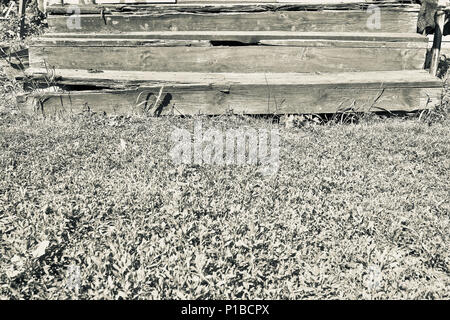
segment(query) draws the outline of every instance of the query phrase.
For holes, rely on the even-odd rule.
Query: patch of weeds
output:
[[[26,45],[27,38],[41,34],[47,26],[44,14],[38,9],[36,1],[29,1],[27,4],[24,23],[24,39],[19,39],[19,32],[20,20],[18,13],[17,5],[13,4],[13,9],[9,13],[8,17],[5,21],[0,20],[0,42],[6,43],[10,46],[21,46]],[[9,1],[4,5],[9,6],[12,1]]]
[[[14,114],[16,114],[18,110],[17,109],[16,96],[19,94],[24,92],[23,88],[23,84],[19,81],[8,77],[0,71],[0,113],[7,112]],[[3,76],[3,81],[2,79]]]
[[[0,20],[0,112],[8,112],[17,113],[16,95],[24,93],[24,80],[16,80],[19,78],[23,78],[24,74],[23,72],[26,65],[21,52],[26,52],[29,39],[42,33],[46,26],[45,16],[38,10],[36,1],[28,1],[24,23],[24,39],[19,38],[19,29],[20,21],[16,2],[12,1],[3,1],[1,5],[9,11],[7,20]],[[28,82],[35,86],[33,82]]]

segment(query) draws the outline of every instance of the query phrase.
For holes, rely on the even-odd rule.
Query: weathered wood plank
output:
[[[34,45],[57,45],[61,40],[75,39],[82,39],[77,41],[80,43],[85,42],[90,44],[97,39],[122,39],[126,41],[139,39],[140,40],[162,39],[179,40],[205,40],[228,41],[237,41],[249,44],[255,44],[261,40],[278,40],[282,39],[319,40],[358,41],[374,41],[407,42],[417,42],[428,43],[428,37],[414,33],[375,33],[367,32],[363,33],[357,32],[303,32],[281,31],[209,31],[161,31],[139,32],[129,32],[120,34],[100,33],[85,34],[71,33],[49,33],[35,41]]]
[[[97,32],[104,33],[108,32],[115,33],[139,31],[191,31],[214,30],[236,31],[240,30],[257,31],[299,31],[306,32],[310,31],[351,32],[376,32],[415,33],[418,13],[384,10],[380,10],[381,23],[379,29],[373,27],[367,22],[370,15],[367,11],[361,10],[346,11],[338,10],[320,11],[276,11],[254,12],[242,12],[222,14],[218,13],[196,13],[184,12],[178,13],[124,14],[86,14],[80,15],[80,29],[74,28],[66,15],[48,15],[49,32],[75,32],[84,33]]]
[[[149,89],[80,92],[54,94],[44,94],[33,97],[29,96],[21,103],[23,111],[29,113],[40,113],[45,115],[75,113],[83,111],[103,112],[115,114],[149,113],[157,115],[173,114],[178,115],[201,114],[216,115],[231,112],[242,114],[280,114],[303,113],[332,113],[344,110],[351,107],[356,111],[380,111],[384,110],[399,111],[405,111],[416,110],[431,107],[439,101],[441,89],[416,88],[412,89],[404,88],[378,89],[326,89],[285,87],[275,85],[270,87],[270,96],[267,86],[253,86],[214,90],[204,87],[191,88],[183,87],[164,87],[163,92],[163,105],[152,108],[161,88]]]
[[[350,107],[360,111],[401,110],[414,110],[432,106],[438,102],[442,89],[442,83],[424,71],[416,71],[327,74],[322,75],[312,74],[198,74],[180,73],[110,72],[103,74],[81,73],[66,69],[64,77],[60,79],[77,80],[79,84],[90,84],[94,81],[109,80],[116,83],[130,81],[136,86],[125,89],[84,91],[76,91],[61,93],[38,93],[33,96],[20,96],[20,104],[24,112],[39,113],[46,115],[72,113],[88,110],[98,112],[117,113],[186,114],[222,114],[230,111],[247,114],[294,113],[331,113]],[[161,87],[164,95],[163,103],[152,109]]]
[[[125,40],[121,39],[105,38],[106,39],[99,38],[88,40],[81,38],[59,38],[57,39],[41,38],[39,42],[34,42],[33,47],[105,47],[159,47],[202,47],[225,46],[231,42],[238,46],[254,45],[255,46],[277,46],[300,47],[325,47],[348,48],[376,48],[427,49],[427,43],[421,42],[403,42],[381,41],[371,41],[333,40],[311,39],[265,40],[253,37],[242,37],[236,38],[232,37],[229,39],[217,40],[174,40],[152,39],[143,40],[137,39],[129,39]]]
[[[294,85],[298,87],[313,86],[319,88],[369,88],[374,89],[395,87],[400,88],[417,88],[421,87],[434,88],[442,88],[442,81],[430,75],[424,70],[417,70],[370,72],[320,73],[255,73],[251,74],[243,73],[211,73],[167,72],[123,71],[105,71],[98,73],[94,73],[87,70],[60,69],[54,70],[29,68],[26,72],[27,76],[36,80],[48,78],[50,74],[54,77],[58,84],[98,86],[111,88],[144,87],[167,85],[200,85],[213,87],[217,84],[234,85],[267,85],[273,83],[281,83],[285,85]]]
[[[201,13],[259,12],[274,11],[301,11],[308,10],[312,11],[323,10],[367,10],[371,5],[375,4],[383,10],[392,10],[418,12],[420,8],[420,5],[408,3],[403,3],[388,1],[356,2],[336,4],[326,2],[316,3],[307,0],[299,3],[277,3],[273,1],[262,1],[258,3],[255,1],[224,1],[226,2],[215,1],[208,3],[199,1],[187,2],[179,2],[176,4],[160,4],[156,5],[146,4],[135,4],[131,5],[123,4],[104,4],[100,5],[90,4],[80,5],[80,14],[99,13],[123,12],[156,13],[174,13],[178,12]],[[68,9],[72,4],[53,4],[46,9],[50,14],[68,14]]]
[[[408,44],[404,48],[378,47],[363,47],[363,45],[352,47],[337,47],[323,41],[322,46],[314,46],[314,42],[310,41],[305,44],[298,43],[294,46],[266,45],[228,47],[230,46],[201,47],[193,46],[186,47],[178,46],[171,47],[137,46],[65,46],[61,47],[53,46],[30,47],[30,66],[36,68],[48,66],[65,69],[131,70],[152,71],[193,72],[332,72],[357,71],[377,71],[422,69],[427,49],[421,48],[408,48]]]

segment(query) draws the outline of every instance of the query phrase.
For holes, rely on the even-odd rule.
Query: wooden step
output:
[[[427,37],[415,34],[355,33],[313,33],[272,31],[262,32],[204,31],[206,32],[157,32],[129,33],[121,37],[112,37],[108,34],[82,38],[72,37],[61,38],[61,34],[51,35],[39,39],[30,46],[30,66],[36,68],[49,67],[59,69],[75,69],[118,70],[165,72],[305,72],[337,72],[415,70],[422,69],[425,59],[427,44]]]
[[[233,31],[288,31],[311,32],[386,32],[415,33],[419,8],[417,4],[405,4],[389,1],[380,1],[368,3],[367,1],[306,1],[287,3],[278,3],[274,1],[255,1],[180,1],[176,4],[116,4],[80,5],[80,23],[79,28],[74,28],[73,20],[68,19],[68,15],[75,12],[67,5],[54,5],[48,8],[48,24],[51,32],[106,33],[118,33],[140,31],[199,31],[210,30]],[[370,22],[370,17],[379,13],[381,19],[380,24],[374,27]],[[371,7],[374,3],[380,10],[375,13]]]
[[[37,92],[31,95],[18,96],[19,104],[24,112],[48,115],[61,115],[86,111],[120,114],[143,113],[154,115],[162,115],[173,114],[178,115],[203,114],[214,115],[232,112],[242,114],[332,113],[349,109],[356,111],[407,111],[428,108],[439,102],[442,91],[442,82],[423,70],[321,74],[280,73],[191,73],[124,71],[106,71],[99,73],[93,73],[88,71],[58,70],[50,76],[57,84],[73,90],[60,92]],[[30,68],[29,72],[35,80],[49,78],[48,70]]]

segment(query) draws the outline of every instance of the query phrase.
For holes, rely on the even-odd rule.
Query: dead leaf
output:
[[[39,243],[36,248],[32,253],[32,254],[34,258],[38,258],[45,254],[45,252],[50,242],[46,240]]]

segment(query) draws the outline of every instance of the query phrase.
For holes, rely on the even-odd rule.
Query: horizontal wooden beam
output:
[[[96,81],[111,81],[115,83],[132,81],[134,87],[84,91],[60,92],[43,92],[28,96],[19,96],[20,107],[24,112],[48,115],[62,115],[84,111],[112,113],[116,114],[147,113],[155,115],[173,114],[177,115],[202,114],[222,114],[230,112],[249,114],[329,113],[341,111],[351,108],[355,111],[412,110],[427,108],[438,102],[442,91],[442,84],[424,71],[383,72],[371,73],[345,73],[333,75],[301,74],[211,74],[167,73],[147,73],[107,72],[103,74],[74,74],[72,70],[59,80],[76,80],[78,84],[92,84]],[[162,92],[161,103],[156,104],[157,96]]]
[[[374,89],[395,87],[400,88],[418,88],[422,86],[430,88],[442,88],[442,81],[429,75],[425,70],[417,70],[369,72],[318,73],[204,73],[178,72],[158,72],[105,70],[101,72],[94,72],[87,70],[64,69],[50,70],[43,68],[30,68],[26,70],[27,76],[37,80],[52,77],[60,84],[70,85],[97,86],[113,88],[148,87],[158,87],[162,85],[196,85],[213,87],[217,84],[234,85],[267,85],[267,83],[281,83],[286,86],[305,87],[314,86],[318,88],[370,88]]]
[[[78,17],[79,21],[79,28],[74,28],[69,20],[69,15],[50,14],[47,19],[50,32],[95,33],[116,33],[140,31],[194,31],[211,30],[234,31],[244,30],[251,31],[281,31],[320,32],[377,32],[416,33],[418,11],[380,10],[380,16],[381,22],[378,29],[367,24],[370,14],[364,10],[321,10],[317,11],[295,10],[267,10],[269,11],[233,12],[227,12],[223,15],[219,12],[121,12],[107,12],[91,14],[82,14]]]
[[[375,1],[367,2],[363,1],[347,3],[315,3],[308,0],[296,3],[279,3],[272,1],[262,1],[258,2],[254,1],[209,1],[205,2],[199,1],[179,2],[175,4],[102,4],[98,5],[92,4],[79,5],[81,14],[98,13],[125,12],[148,13],[174,13],[178,12],[201,13],[247,12],[286,11],[300,11],[309,10],[313,11],[322,10],[367,10],[368,7],[375,4],[382,9],[387,10],[395,10],[402,11],[419,12],[421,6],[416,4],[387,1]],[[70,14],[68,9],[72,4],[53,4],[46,9],[50,14]]]
[[[98,32],[89,34],[69,33],[49,33],[33,42],[35,46],[42,42],[45,46],[52,44],[57,45],[59,41],[73,39],[82,39],[78,42],[86,42],[95,41],[95,39],[122,39],[123,41],[140,39],[139,40],[161,39],[170,40],[207,40],[230,41],[237,41],[254,44],[261,40],[295,39],[298,40],[326,40],[349,41],[371,41],[408,42],[420,42],[424,43],[428,42],[428,37],[414,33],[386,33],[366,32],[362,33],[358,32],[309,32],[287,31],[224,31],[208,30],[206,31],[143,31],[128,32],[119,34],[103,33]]]
[[[35,68],[52,67],[59,69],[133,70],[152,71],[193,72],[328,72],[363,71],[412,70],[422,69],[425,59],[427,42],[351,41],[309,39],[303,40],[275,41],[276,37],[270,37],[263,41],[261,37],[216,37],[223,40],[208,41],[190,40],[156,40],[96,39],[48,39],[30,47],[30,66]],[[238,41],[237,46],[229,41]]]

